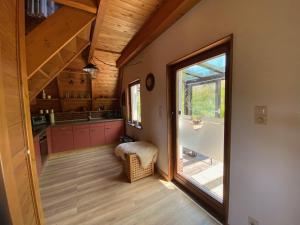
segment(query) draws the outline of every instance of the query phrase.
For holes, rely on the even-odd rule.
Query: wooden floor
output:
[[[217,225],[217,223],[204,211],[171,183],[165,182],[157,176],[146,178],[131,184],[127,182],[122,172],[122,164],[113,154],[113,147],[102,147],[72,153],[49,159],[44,168],[40,181],[42,199],[46,220],[46,225],[169,225]]]

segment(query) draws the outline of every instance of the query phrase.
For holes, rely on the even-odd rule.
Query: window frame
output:
[[[215,84],[215,98],[216,96],[215,103],[215,118],[224,118],[221,115],[221,107],[222,103],[221,96],[222,95],[221,92],[222,81],[226,81],[225,76],[214,76],[209,78],[212,78],[207,80],[201,81],[201,79],[198,81],[187,82],[187,85],[190,85],[191,91],[191,92],[193,91],[193,87],[198,86],[205,84]],[[193,108],[192,105],[192,98],[188,99],[190,100],[189,104],[191,105],[190,111],[191,115],[187,114],[184,113],[186,113],[184,109],[183,112],[183,114],[187,116],[191,116],[192,117]],[[187,105],[183,106],[186,107],[186,106]]]
[[[128,121],[128,125],[132,126],[138,129],[142,129],[142,118],[140,122],[136,121],[135,122],[132,118],[132,111],[131,88],[134,86],[139,84],[140,86],[140,105],[142,105],[141,100],[141,81],[142,80],[138,79],[134,81],[129,83],[128,86],[128,116],[129,114]]]

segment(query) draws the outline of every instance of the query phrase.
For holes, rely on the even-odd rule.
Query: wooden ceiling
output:
[[[149,44],[165,30],[197,3],[201,0],[101,0],[99,3],[96,21],[89,53],[74,61],[69,67],[74,70],[78,69],[82,69],[85,64],[89,61],[97,65],[100,70],[97,79],[93,81],[93,86],[97,89],[101,90],[99,94],[111,97],[118,97],[117,86],[118,88],[118,78],[119,68],[125,65],[145,47]],[[64,0],[55,0],[58,1],[66,1]]]
[[[116,104],[120,96],[120,92],[121,80],[119,76],[119,69],[124,66],[134,57],[170,26],[175,22],[200,0],[53,0],[62,5],[56,12],[40,23],[34,24],[34,28],[27,33],[26,38],[27,62],[30,96],[32,103],[38,94],[43,89],[64,70],[82,73],[83,67],[90,63],[96,64],[99,69],[97,78],[92,80],[92,93],[93,102],[102,101],[104,98],[106,102],[110,101]]]
[[[96,50],[103,50],[116,53],[121,53],[125,47],[128,43],[151,15],[159,6],[163,0],[111,0],[103,7],[107,7],[104,11],[103,19],[100,25],[99,32],[97,39],[96,46]]]

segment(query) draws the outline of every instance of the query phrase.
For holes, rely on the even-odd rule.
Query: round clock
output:
[[[149,73],[146,78],[146,87],[148,91],[152,91],[155,85],[155,78],[153,74],[151,73]]]

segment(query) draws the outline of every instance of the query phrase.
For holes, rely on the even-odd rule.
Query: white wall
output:
[[[257,0],[253,1],[233,0],[203,0],[187,14],[149,46],[125,68],[124,87],[132,80],[142,78],[142,109],[143,131],[128,127],[128,133],[141,139],[151,141],[159,146],[160,150],[158,165],[163,171],[168,172],[167,157],[166,74],[166,64],[229,34],[234,33],[232,129],[230,196],[230,204],[229,221],[230,225],[246,225],[248,216],[254,217],[263,225],[300,225],[300,218],[300,73],[300,0]],[[268,105],[268,122],[267,126],[254,124],[254,105]],[[154,73],[156,77],[156,85],[154,91],[146,92],[144,85],[145,77],[148,72]],[[132,65],[140,61],[140,64]]]

